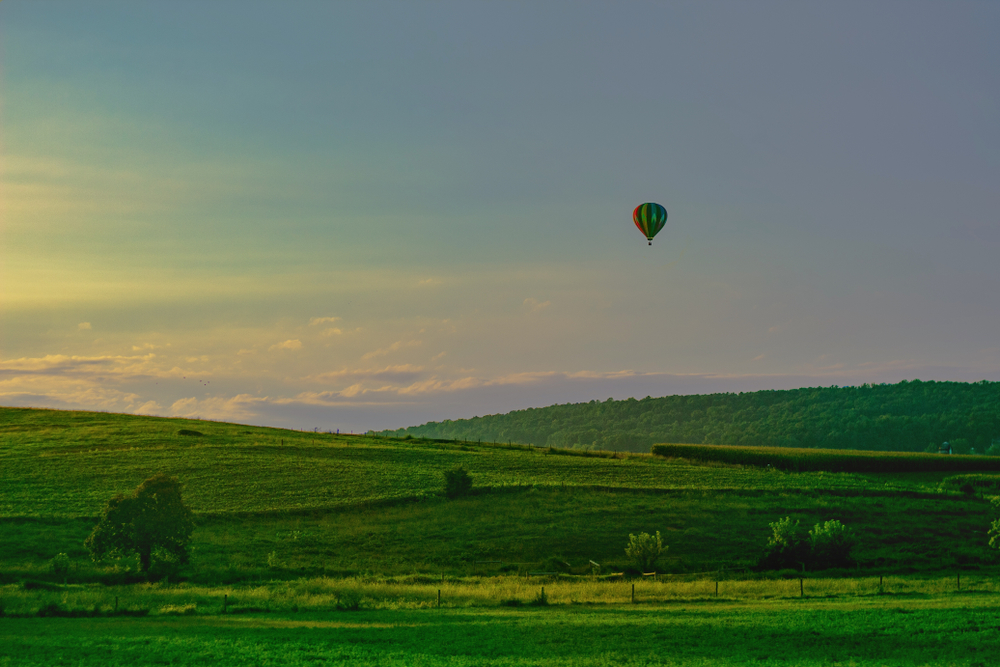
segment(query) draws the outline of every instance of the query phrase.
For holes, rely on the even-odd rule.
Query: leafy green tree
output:
[[[473,484],[472,477],[464,467],[459,466],[444,472],[444,487],[445,495],[449,498],[456,498],[470,494]]]
[[[838,567],[848,567],[853,565],[852,551],[856,543],[855,533],[838,520],[832,520],[816,525],[809,533],[810,555],[813,569],[822,569]]]
[[[809,561],[809,546],[802,535],[798,520],[793,521],[789,516],[769,524],[772,534],[768,541],[763,555],[757,566],[762,569],[776,569],[799,568]]]
[[[637,535],[629,534],[629,542],[625,549],[626,554],[641,572],[652,572],[658,558],[668,550],[668,546],[663,545],[660,533],[658,530],[654,536],[644,532]]]
[[[989,536],[989,547],[1000,549],[1000,517],[992,521],[988,534]],[[1000,513],[1000,495],[989,498],[995,513]]]
[[[175,478],[161,473],[144,481],[129,495],[118,494],[109,500],[98,523],[84,543],[95,561],[105,557],[122,557],[134,553],[139,557],[141,571],[148,572],[155,558],[186,564],[189,558],[187,549],[194,526],[192,512],[182,503],[180,482]]]

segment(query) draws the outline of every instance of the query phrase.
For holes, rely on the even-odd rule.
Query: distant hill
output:
[[[936,451],[938,444],[948,440],[956,453],[1000,454],[1000,382],[925,382],[918,380],[887,384],[681,396],[567,404],[459,420],[446,420],[382,433],[386,435],[528,443],[552,447],[646,452],[655,443],[669,442],[682,443],[873,450],[880,451]]]

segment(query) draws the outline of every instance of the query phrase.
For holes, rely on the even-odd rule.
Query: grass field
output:
[[[4,619],[0,626],[0,665],[315,665],[320,664],[466,666],[754,665],[992,665],[1000,647],[995,595],[940,595],[900,599],[892,596],[840,599],[797,599],[592,605],[574,604],[544,607],[459,607],[363,610],[354,612],[282,612],[238,615]]]
[[[811,663],[976,664],[982,647],[995,647],[997,622],[986,620],[999,598],[993,583],[998,557],[986,544],[992,506],[975,491],[996,489],[995,478],[981,470],[902,472],[798,472],[639,454],[585,453],[513,445],[407,440],[288,431],[229,424],[105,414],[0,408],[0,604],[7,615],[0,624],[0,664],[209,664],[305,664],[350,661],[360,664],[538,665]],[[179,476],[196,519],[191,565],[175,574],[172,585],[140,583],[134,560],[92,563],[82,544],[107,499],[158,472]],[[806,598],[798,599],[798,578],[747,577],[769,534],[768,524],[787,515],[807,526],[837,518],[858,532],[858,569],[830,576],[806,572]],[[670,549],[657,568],[671,577],[635,580],[639,605],[630,605],[626,580],[589,577],[595,560],[605,576],[631,566],[623,551],[629,534],[660,530]],[[459,464],[471,471],[474,495],[451,501],[441,495],[443,472]],[[69,554],[70,571],[56,575],[49,565],[57,553]],[[144,617],[107,616],[115,599]],[[530,606],[544,584],[550,606]],[[43,608],[81,617],[36,617]],[[220,614],[223,595],[233,611],[250,613]],[[563,569],[561,577],[525,575]],[[878,574],[886,577],[881,593],[873,586]],[[714,598],[714,579],[722,579],[720,598]],[[436,590],[443,591],[444,607],[436,608]],[[740,641],[725,643],[727,627]]]

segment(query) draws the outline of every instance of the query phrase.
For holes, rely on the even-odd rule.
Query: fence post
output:
[[[719,594],[719,583],[717,580],[715,583],[715,594],[717,598]]]
[[[800,578],[800,597],[804,597],[804,591],[803,580],[804,579]]]
[[[633,603],[634,605],[635,599],[635,587],[634,583],[632,583],[631,590],[631,603]]]
[[[438,589],[437,596],[437,606],[440,607],[441,605],[441,589]]]

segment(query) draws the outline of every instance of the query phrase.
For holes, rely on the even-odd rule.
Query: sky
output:
[[[297,428],[359,432],[597,399],[924,380],[1000,380],[1000,3],[990,2],[320,2],[61,2],[0,2],[0,405],[180,416]],[[666,206],[669,220],[650,247],[630,219],[633,208],[649,200]]]

